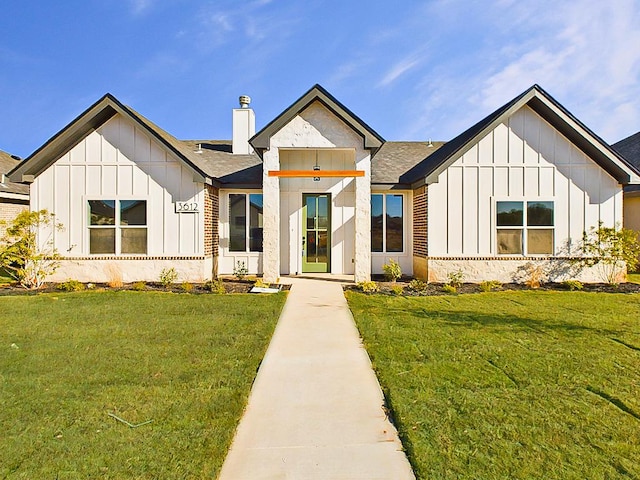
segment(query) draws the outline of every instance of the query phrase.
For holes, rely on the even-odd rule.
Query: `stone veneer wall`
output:
[[[459,257],[431,257],[427,259],[428,265],[428,281],[445,283],[449,281],[448,274],[461,271],[463,275],[463,281],[473,283],[495,280],[505,283],[525,283],[532,275],[533,270],[540,274],[542,282],[560,282],[571,279],[576,279],[583,282],[604,282],[603,277],[598,266],[587,268],[580,270],[567,257],[546,257],[534,258],[512,257],[473,257],[469,258]]]

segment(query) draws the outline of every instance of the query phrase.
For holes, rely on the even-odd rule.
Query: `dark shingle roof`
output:
[[[377,153],[373,156],[371,168],[372,184],[400,184],[402,175],[413,168],[419,163],[431,155],[444,145],[444,142],[419,142],[415,141],[409,142],[393,141],[389,141],[384,143]]]
[[[612,147],[627,160],[627,162],[633,166],[636,170],[640,171],[640,131],[630,136],[613,144]],[[640,191],[640,185],[630,185],[624,188],[625,192],[636,191]]]
[[[238,186],[261,188],[262,182],[262,160],[255,154],[232,154],[232,142],[228,140],[188,140],[181,142],[194,158],[203,171],[212,177],[218,179],[222,185],[231,184]]]
[[[12,182],[7,178],[5,178],[4,182],[0,183],[0,193],[6,193],[22,195],[29,195],[29,186]],[[0,176],[5,173],[5,175],[19,164],[20,160],[3,151],[0,150]]]
[[[628,165],[626,161],[605,142],[582,123],[538,85],[534,85],[527,90],[486,117],[447,143],[436,152],[422,161],[400,178],[402,183],[420,184],[433,182],[438,175],[500,123],[526,104],[617,180],[623,184],[638,182],[638,173]]]

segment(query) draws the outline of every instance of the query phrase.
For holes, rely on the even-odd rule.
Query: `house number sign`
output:
[[[200,202],[175,202],[175,213],[197,213],[201,211],[201,207]]]

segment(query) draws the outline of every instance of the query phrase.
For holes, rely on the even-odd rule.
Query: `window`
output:
[[[552,201],[497,201],[496,205],[497,249],[498,254],[552,255],[554,250],[554,205]]]
[[[394,253],[403,251],[403,194],[371,194],[371,246],[372,252],[381,252]]]
[[[89,250],[91,254],[147,254],[147,215],[146,201],[142,200],[89,200]]]
[[[262,252],[263,248],[263,194],[229,194],[229,250],[233,252]]]

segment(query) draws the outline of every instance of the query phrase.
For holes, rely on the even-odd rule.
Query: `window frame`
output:
[[[544,197],[539,199],[521,198],[494,198],[493,206],[494,246],[496,255],[500,256],[545,257],[556,256],[556,199]],[[498,203],[521,203],[523,211],[522,214],[522,224],[518,226],[507,225],[501,226],[498,225]],[[498,242],[498,230],[519,230],[521,237],[522,252],[518,253],[499,253]],[[551,203],[553,216],[552,225],[528,225],[528,213],[529,205],[538,203]],[[531,230],[551,230],[551,253],[529,253],[528,232]]]
[[[252,250],[251,227],[251,195],[260,195],[262,198],[263,217],[262,222],[262,226],[258,226],[264,234],[264,195],[262,191],[228,191],[226,194],[226,221],[227,225],[226,232],[228,243],[226,249],[230,254],[239,254],[258,255],[263,253],[264,249],[263,241],[260,246],[260,250]],[[245,198],[245,222],[244,226],[245,230],[245,250],[231,250],[231,224],[232,220],[231,213],[231,195],[243,195]],[[257,224],[260,225],[260,220]]]
[[[88,255],[97,257],[104,256],[117,256],[124,257],[147,256],[149,253],[149,199],[139,197],[131,198],[112,196],[104,197],[86,197],[84,201],[86,210],[86,250]],[[146,238],[145,251],[142,253],[122,253],[122,231],[132,229],[146,229]],[[128,201],[137,201],[145,203],[145,225],[122,225],[121,202],[126,202]],[[91,225],[91,207],[90,202],[99,201],[103,202],[114,201],[114,224],[110,225]],[[113,253],[91,253],[91,230],[113,230],[115,237]]]
[[[382,208],[382,251],[373,251],[373,241],[371,241],[371,245],[370,247],[372,255],[397,255],[395,256],[405,255],[407,251],[407,245],[408,229],[407,231],[408,221],[407,209],[408,207],[407,201],[408,195],[404,192],[382,191],[372,191],[370,195],[371,196],[370,203],[371,204],[374,196],[379,195],[383,197]],[[402,249],[399,251],[388,251],[387,244],[387,196],[398,196],[402,198]],[[373,233],[373,226],[371,226],[371,237]],[[372,210],[370,214],[371,219],[373,219]]]

